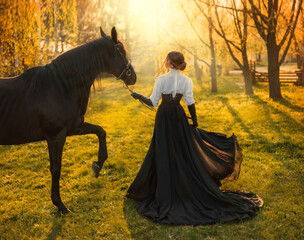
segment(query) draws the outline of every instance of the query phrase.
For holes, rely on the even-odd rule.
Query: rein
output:
[[[139,99],[138,99],[142,104],[144,106],[150,110],[156,112],[156,109],[153,107],[149,106],[143,102]],[[123,80],[123,88],[127,89],[127,91],[128,89],[130,93],[134,93],[128,86],[128,84],[127,86]],[[192,120],[192,117],[186,116],[187,118]]]
[[[155,108],[150,106],[146,104],[140,99],[138,99],[141,103],[141,104],[150,110],[156,112]],[[123,80],[123,88],[124,88],[128,90],[129,90],[130,93],[134,93],[128,86],[128,84],[127,86]]]

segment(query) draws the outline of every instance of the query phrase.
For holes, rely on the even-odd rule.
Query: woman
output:
[[[176,224],[198,225],[239,220],[256,216],[256,210],[263,205],[263,201],[256,195],[252,193],[225,191],[219,190],[220,180],[228,180],[237,179],[239,174],[242,154],[234,135],[229,138],[222,134],[209,132],[197,128],[198,124],[193,96],[193,85],[192,80],[181,73],[186,67],[183,54],[176,51],[170,51],[167,56],[165,65],[171,72],[160,76],[156,80],[152,94],[149,99],[137,93],[132,93],[133,98],[140,100],[150,106],[157,107],[161,97],[162,101],[156,115],[154,132],[150,147],[139,172],[129,189],[127,196],[138,201],[137,206],[138,212],[155,222],[169,224]],[[189,125],[186,115],[180,103],[183,95],[192,119],[193,125]]]

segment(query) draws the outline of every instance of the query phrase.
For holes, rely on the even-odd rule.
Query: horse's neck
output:
[[[90,91],[90,89],[96,78],[98,78],[100,74],[104,72],[108,72],[109,66],[108,62],[110,58],[107,46],[99,42],[95,43],[84,46],[66,53],[66,55],[60,56],[51,63],[50,66],[58,75],[60,80],[58,83],[62,87],[68,91],[73,91],[74,93],[75,102],[80,109],[80,112],[85,113],[88,102]]]
[[[88,43],[71,50],[65,53],[61,56],[54,60],[51,65],[54,65],[57,71],[61,76],[67,80],[67,84],[76,86],[76,87],[83,86],[91,86],[96,78],[103,72],[109,72],[109,64],[108,62],[110,58],[109,56],[110,54],[109,50],[107,46],[104,42],[99,40]]]

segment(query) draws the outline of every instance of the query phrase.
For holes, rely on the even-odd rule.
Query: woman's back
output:
[[[172,94],[173,98],[178,93],[184,95],[184,98],[187,105],[190,105],[194,103],[193,94],[193,84],[191,79],[181,73],[178,70],[172,69],[169,70],[171,71],[166,74],[159,76],[156,80],[152,94],[150,98],[153,104],[153,106],[157,106],[162,94]]]

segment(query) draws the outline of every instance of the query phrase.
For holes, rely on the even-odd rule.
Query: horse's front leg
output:
[[[88,123],[84,122],[81,126],[80,128],[76,129],[73,131],[68,133],[68,136],[77,135],[95,134],[97,135],[99,140],[99,144],[98,161],[94,161],[92,165],[92,169],[96,178],[99,176],[99,173],[105,161],[108,157],[107,149],[106,144],[106,132],[102,127]]]
[[[62,203],[60,195],[59,186],[59,181],[61,173],[61,169],[62,155],[63,149],[66,139],[66,135],[64,131],[62,131],[62,132],[58,134],[54,137],[55,136],[49,137],[47,137],[47,142],[49,151],[50,161],[50,169],[52,177],[51,197],[53,204],[57,206],[58,207],[58,211],[63,213],[65,214],[71,211]]]

